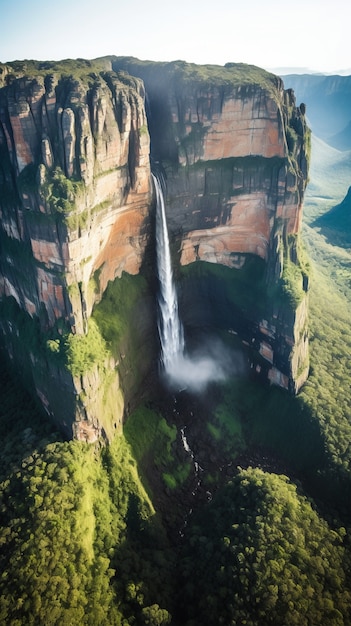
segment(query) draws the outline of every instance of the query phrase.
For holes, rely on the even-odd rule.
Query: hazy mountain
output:
[[[315,71],[307,67],[295,67],[291,66],[293,67],[282,67],[266,68],[268,72],[269,71],[279,76],[283,77],[287,75],[298,74],[298,75],[303,74],[320,74],[320,72]]]
[[[329,242],[342,247],[351,248],[351,187],[349,187],[347,194],[341,203],[333,207],[332,209],[315,220],[313,225],[320,228],[322,233],[327,239]]]
[[[293,88],[298,104],[303,101],[307,107],[307,116],[313,133],[333,146],[342,150],[347,150],[351,148],[351,134],[350,130],[351,116],[351,76],[307,74],[288,74],[283,77],[285,88]]]
[[[335,70],[331,72],[323,72],[319,71],[306,67],[277,67],[273,68],[266,68],[267,70],[272,72],[282,77],[293,74],[299,74],[297,75],[307,74],[311,75],[334,76],[336,75],[341,76],[347,76],[351,75],[351,67],[346,69]]]
[[[351,145],[351,120],[346,128],[329,139],[330,144],[337,147],[341,150],[348,150]]]
[[[334,206],[342,201],[346,194],[351,180],[351,151],[344,151],[338,150],[314,135],[312,135],[312,139],[311,162],[309,174],[309,181],[306,192],[304,207],[304,216],[307,223],[312,224],[317,217],[328,211]]]

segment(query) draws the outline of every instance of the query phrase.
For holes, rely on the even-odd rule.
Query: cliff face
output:
[[[0,184],[3,190],[1,205],[2,227],[8,238],[17,243],[26,245],[33,256],[32,279],[29,290],[10,268],[16,268],[17,260],[9,256],[1,293],[14,296],[22,308],[32,315],[38,315],[40,307],[44,304],[50,325],[64,314],[80,333],[85,318],[89,317],[94,299],[88,295],[88,282],[95,271],[99,270],[100,291],[104,291],[107,281],[121,275],[122,271],[138,273],[144,253],[146,234],[143,229],[147,221],[150,191],[149,140],[143,102],[144,93],[141,81],[127,79],[123,82],[112,72],[94,73],[91,67],[90,75],[75,77],[44,72],[42,76],[15,78],[9,70],[0,93],[0,134],[2,161]],[[66,297],[66,291],[72,284],[82,284],[80,302]]]
[[[251,316],[254,330],[250,339],[259,346],[258,351],[270,364],[268,376],[274,382],[297,391],[308,375],[307,307],[305,303],[308,281],[297,250],[297,238],[301,225],[303,197],[307,179],[310,134],[305,121],[305,106],[297,107],[293,91],[284,89],[280,79],[254,67],[229,64],[223,68],[207,66],[202,69],[179,61],[160,67],[130,59],[116,59],[114,65],[142,78],[148,95],[151,142],[153,158],[164,167],[167,181],[168,224],[180,252],[174,262],[183,266],[199,261],[221,264],[231,268],[242,268],[248,253],[262,258],[266,264],[266,301],[262,318],[257,317],[259,308]],[[275,288],[281,282],[284,292],[278,297]]]
[[[188,263],[196,259],[209,260],[216,258],[218,262],[230,265],[231,252],[255,253],[267,260],[271,255],[272,232],[278,231],[286,236],[297,233],[300,227],[303,196],[307,177],[307,146],[308,136],[304,116],[304,107],[300,110],[291,91],[284,91],[282,80],[255,68],[231,66],[220,68],[222,72],[218,78],[218,67],[209,68],[205,76],[193,66],[178,62],[160,67],[127,59],[117,59],[113,65],[143,78],[147,90],[150,112],[149,118],[154,158],[162,163],[167,171],[168,197],[171,207],[169,217],[170,227],[175,233],[183,228],[181,263]],[[160,100],[164,109],[160,116]]]
[[[130,299],[130,290],[115,300],[116,312],[129,317],[122,322],[134,339],[129,342],[119,334],[119,348],[108,352],[90,319],[93,308],[102,298],[110,281],[127,274],[139,274],[148,245],[152,245],[152,194],[150,172],[150,136],[152,158],[166,174],[168,220],[175,267],[197,267],[197,260],[241,271],[249,255],[261,258],[265,266],[265,302],[246,316],[258,358],[265,363],[268,379],[296,391],[308,374],[306,281],[301,270],[295,237],[299,230],[304,189],[307,176],[307,133],[303,107],[297,109],[292,92],[284,91],[281,80],[259,69],[241,65],[197,68],[181,62],[166,64],[141,63],[131,59],[113,59],[52,63],[24,62],[0,67],[0,164],[1,252],[0,296],[2,303],[1,325],[6,349],[15,363],[21,363],[33,379],[36,392],[48,413],[77,437],[92,439],[104,432],[110,438],[120,422],[125,409],[125,388],[133,389],[134,363],[127,363],[129,346],[146,345],[154,323],[150,289],[144,287]],[[284,298],[284,286],[289,292],[292,273],[296,277],[298,298]],[[233,329],[236,321],[216,312],[215,324]],[[135,312],[138,308],[143,314],[134,328]],[[35,335],[40,348],[27,338]],[[192,304],[183,298],[184,310]],[[186,279],[181,290],[187,294]]]
[[[123,271],[134,274],[139,272],[149,234],[150,179],[149,138],[144,107],[144,92],[141,80],[118,76],[102,63],[75,63],[71,67],[61,66],[45,69],[39,63],[35,68],[2,66],[2,85],[0,91],[0,138],[1,267],[0,294],[3,300],[12,295],[21,310],[41,322],[41,331],[45,332],[63,322],[67,331],[80,335],[87,331],[87,325],[94,303],[100,299],[108,282],[121,275]],[[61,413],[60,398],[55,399],[42,370],[35,380],[37,393],[51,414]],[[79,397],[90,385],[61,373],[67,394]],[[9,324],[3,320],[1,324],[6,335],[12,334]],[[74,415],[77,410],[74,406],[66,412]],[[83,409],[83,418],[92,421]],[[45,364],[44,371],[50,369],[50,364]],[[73,69],[77,77],[69,72]]]

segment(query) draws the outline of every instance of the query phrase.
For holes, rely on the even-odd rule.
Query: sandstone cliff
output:
[[[305,119],[305,104],[297,108],[293,91],[284,89],[281,79],[255,67],[231,63],[223,68],[212,66],[199,67],[179,61],[161,65],[124,58],[114,60],[113,65],[143,79],[148,97],[152,156],[164,169],[167,180],[168,223],[179,250],[175,263],[185,266],[199,260],[235,268],[242,267],[248,254],[262,258],[266,264],[266,290],[264,307],[252,311],[251,321],[256,330],[251,332],[250,340],[259,346],[258,352],[270,363],[268,376],[272,381],[297,391],[308,375],[307,298],[308,280],[297,246],[301,222],[304,191],[307,181],[310,135]],[[276,287],[280,285],[283,291],[278,295]],[[233,326],[237,314],[233,311]]]
[[[103,434],[110,438],[119,426],[128,403],[139,389],[154,355],[156,329],[152,287],[144,281],[133,287],[124,276],[139,274],[149,248],[153,249],[153,207],[150,171],[150,155],[166,173],[168,218],[176,273],[181,280],[181,305],[184,317],[202,292],[195,272],[200,262],[233,272],[210,280],[207,268],[204,282],[218,292],[217,307],[210,322],[228,332],[238,332],[253,349],[253,366],[273,382],[297,391],[308,374],[307,308],[306,303],[307,277],[300,261],[297,242],[307,170],[308,137],[303,106],[297,108],[292,91],[284,91],[282,80],[257,68],[241,65],[195,67],[182,62],[165,64],[143,63],[131,59],[107,58],[92,62],[83,60],[54,63],[22,62],[0,66],[0,193],[1,227],[0,317],[4,348],[30,382],[48,413],[72,435],[91,440]],[[262,261],[265,275],[259,286],[250,277],[251,307],[231,299],[223,300],[238,272],[243,274],[250,256]],[[108,329],[97,308],[95,317],[104,329],[107,345],[90,314],[100,300],[106,315],[120,315],[118,330],[111,316]],[[121,281],[115,293],[112,285],[117,277]],[[180,268],[191,268],[184,276]],[[255,301],[259,290],[263,301]]]
[[[4,302],[9,297],[14,298],[21,312],[40,321],[42,333],[63,324],[65,332],[81,335],[87,332],[87,325],[94,303],[101,298],[108,282],[125,272],[136,275],[140,269],[148,237],[150,189],[149,138],[144,107],[144,90],[142,81],[113,73],[105,61],[92,63],[81,61],[55,64],[24,63],[1,67],[0,118],[1,258],[0,294]],[[69,433],[72,421],[82,421],[82,430],[106,428],[111,419],[115,423],[121,419],[123,408],[112,417],[101,419],[93,409],[86,410],[86,399],[75,403],[75,397],[82,398],[92,384],[61,370],[58,383],[71,399],[62,408],[62,393],[55,394],[49,379],[57,379],[57,367],[30,351],[31,361],[41,361],[38,376],[33,366],[36,390],[48,412],[66,424]],[[10,320],[2,319],[3,332],[9,337],[18,331]],[[110,386],[118,389],[118,378],[116,374]],[[102,393],[95,381],[93,395]]]

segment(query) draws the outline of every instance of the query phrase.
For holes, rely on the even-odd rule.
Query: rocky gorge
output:
[[[305,187],[307,182],[310,137],[305,118],[305,105],[297,107],[292,90],[285,90],[281,79],[258,68],[239,64],[224,66],[195,66],[182,62],[154,63],[110,56],[94,61],[18,62],[0,66],[0,320],[2,348],[32,393],[36,395],[48,414],[71,437],[91,441],[102,436],[110,440],[140,396],[148,393],[148,381],[157,375],[158,339],[157,335],[154,218],[155,201],[150,169],[157,167],[165,176],[167,213],[173,263],[179,289],[180,314],[189,337],[198,327],[214,329],[227,337],[236,336],[245,347],[254,373],[296,394],[308,376],[308,268],[298,245]]]

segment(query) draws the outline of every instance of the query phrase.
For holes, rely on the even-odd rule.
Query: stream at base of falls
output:
[[[230,474],[234,468],[232,461],[223,459],[225,465],[223,466],[219,463],[219,459],[214,459],[214,453],[208,449],[206,443],[200,441],[198,436],[200,425],[198,421],[201,413],[204,417],[202,400],[193,395],[188,397],[187,403],[187,393],[181,392],[176,396],[170,397],[170,401],[173,402],[173,418],[177,426],[178,434],[178,441],[184,452],[190,460],[192,465],[192,474],[189,480],[187,497],[182,501],[185,505],[183,513],[183,521],[178,529],[178,534],[182,538],[188,525],[189,519],[197,507],[202,504],[209,503],[212,499],[213,495],[206,485],[206,474],[208,477],[208,470],[213,470],[214,465],[218,472],[226,474],[230,468]],[[203,457],[201,463],[188,438],[188,434],[194,438],[194,444],[205,444],[202,453],[199,449],[199,456]],[[206,459],[204,454],[205,450],[209,457]],[[187,424],[183,424],[186,419]],[[187,406],[189,401],[190,406]]]

